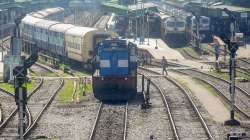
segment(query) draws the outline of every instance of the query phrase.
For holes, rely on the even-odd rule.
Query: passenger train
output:
[[[58,21],[63,22],[64,18],[64,12],[65,12],[64,8],[60,7],[56,7],[54,8],[50,8],[38,11],[30,14],[32,17],[45,19],[50,20]]]
[[[93,88],[94,96],[98,99],[104,101],[125,101],[130,99],[136,94],[137,90],[137,58],[136,60],[137,53],[136,44],[131,43],[124,39],[114,38],[110,38],[112,39],[107,39],[98,44],[98,50],[96,56],[95,62],[96,66],[95,72],[93,76]]]
[[[96,28],[75,26],[76,25],[66,24],[61,22],[54,21],[61,18],[61,11],[58,15],[54,13],[58,13],[58,9],[50,10],[47,9],[46,11],[50,11],[49,15],[37,17],[37,13],[33,13],[28,15],[22,19],[21,24],[21,35],[24,41],[23,49],[28,50],[36,44],[41,53],[47,54],[51,56],[56,57],[63,61],[75,62],[75,64],[82,64],[83,67],[87,69],[91,69],[92,65],[90,63],[95,53],[95,49],[96,44],[102,40],[115,34],[113,32],[105,31],[101,31]]]
[[[174,16],[165,12],[161,10],[159,10],[159,13],[154,13],[160,18],[161,24],[161,37],[166,41],[167,41],[170,46],[182,46],[187,43],[190,37],[189,36],[191,35],[191,31],[194,32],[196,32],[196,20],[195,16]],[[205,16],[200,16],[199,27],[199,32],[202,38],[202,41],[206,41],[210,39],[211,37],[210,25],[211,23],[210,18]]]
[[[202,38],[202,40],[207,40],[210,36],[210,25],[211,21],[210,23],[210,18],[205,16],[200,16],[199,23],[199,28],[200,34]],[[197,17],[193,16],[191,18],[191,24],[190,26],[192,27],[190,27],[194,33],[196,30],[196,18]]]

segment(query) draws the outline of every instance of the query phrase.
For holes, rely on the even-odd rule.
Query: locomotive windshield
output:
[[[205,24],[209,23],[209,19],[207,18],[202,18],[201,21],[201,23]]]
[[[184,22],[176,22],[176,27],[184,27],[185,23],[184,25]]]
[[[175,26],[175,22],[167,22],[167,26],[170,27],[174,27]]]

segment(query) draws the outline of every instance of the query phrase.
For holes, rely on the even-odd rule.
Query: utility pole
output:
[[[199,28],[200,22],[200,16],[196,14],[195,16],[196,24],[196,38],[197,36],[196,41],[196,45],[198,49],[199,51],[200,49],[200,33],[199,29],[201,28]]]
[[[15,93],[15,100],[18,110],[18,115],[19,119],[18,128],[19,139],[22,140],[24,140],[25,126],[25,122],[24,120],[26,111],[25,111],[27,103],[27,90],[25,86],[22,86],[26,83],[27,79],[27,69],[33,65],[37,60],[38,58],[38,54],[37,50],[33,50],[33,51],[30,57],[25,60],[23,60],[23,65],[16,66],[13,70],[14,81]]]
[[[135,20],[136,24],[135,31],[135,42],[137,39],[137,31],[138,33],[137,25],[137,21],[138,23],[137,18],[137,10],[138,6],[137,8],[138,2],[137,4],[136,0],[134,0],[134,4],[136,5],[136,13],[135,18],[136,22]]]
[[[148,45],[150,45],[149,42],[150,35],[149,26],[149,12],[147,12],[147,29],[148,33],[147,31],[148,35]]]

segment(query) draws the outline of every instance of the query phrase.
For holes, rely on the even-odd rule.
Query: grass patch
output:
[[[0,83],[0,88],[1,88],[11,93],[14,93],[15,92],[14,87],[14,85],[7,83]],[[37,83],[34,82],[34,80],[31,81],[33,82],[27,83],[24,85],[27,87],[27,91],[33,91],[36,86],[37,86]]]
[[[81,77],[85,76],[89,76],[92,74],[90,73],[85,71],[73,70],[70,65],[61,63],[59,63],[59,67],[58,67],[59,69],[58,74],[63,77],[67,77],[76,76]],[[40,63],[48,66],[51,67],[51,66],[52,65],[47,62],[43,60],[39,60]],[[72,70],[73,74],[74,75],[72,75],[63,71],[66,69],[68,69]],[[50,77],[58,76],[56,75],[52,72],[53,73],[49,73],[45,76],[52,76]]]
[[[50,72],[46,73],[46,75],[43,76],[52,77],[57,77],[57,75],[53,72],[49,71]]]
[[[72,102],[72,96],[74,88],[74,81],[72,80],[66,80],[64,85],[62,89],[59,93],[59,100],[64,103],[67,103]]]
[[[228,72],[218,72],[214,70],[215,71],[210,71],[207,73],[223,79],[229,81],[230,80]],[[250,76],[245,74],[242,72],[237,70],[236,72],[236,76],[238,77],[242,77],[248,80],[250,80]]]
[[[229,104],[223,99],[222,100],[222,96],[221,98],[220,96],[216,89],[215,89],[210,85],[203,81],[198,78],[192,78],[195,82],[196,83],[207,89],[211,94],[212,92],[212,96],[213,95],[220,98],[221,101],[225,107],[229,110],[231,109]],[[236,110],[235,114],[236,118],[242,118],[239,116],[241,116]]]
[[[84,71],[75,71],[74,75],[77,76],[81,76],[79,77],[84,76],[91,76],[91,73]]]
[[[73,95],[74,89],[74,80],[66,80],[64,87],[62,89],[59,94],[59,98],[60,102],[64,103],[79,102],[86,99],[86,95],[92,93],[92,84],[87,84],[85,88],[83,85],[79,85],[77,81],[76,84],[76,91],[75,95]]]
[[[195,78],[193,77],[192,79],[195,83],[200,85],[206,89],[215,96],[218,96],[218,94],[216,90],[210,85],[201,80],[197,78]]]
[[[218,72],[215,70],[211,71],[209,71],[208,74],[221,78],[225,80],[229,80],[229,76],[227,72]]]
[[[79,102],[86,99],[86,95],[92,93],[93,92],[92,85],[93,84],[86,84],[86,86],[77,84],[76,95],[74,101]]]
[[[37,73],[34,72],[30,70],[29,73],[30,76],[38,76]]]

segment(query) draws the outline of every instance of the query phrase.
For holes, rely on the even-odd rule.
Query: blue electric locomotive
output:
[[[93,88],[94,96],[98,99],[104,101],[124,101],[128,100],[136,94],[137,90],[137,59],[136,55],[137,51],[136,49],[136,45],[132,43],[122,39],[114,38],[116,39],[107,39],[98,44],[97,49],[95,74],[94,72],[93,77]]]

